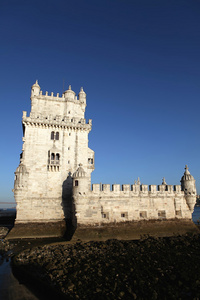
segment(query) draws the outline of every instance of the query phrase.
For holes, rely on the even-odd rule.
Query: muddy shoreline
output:
[[[148,237],[135,241],[125,241],[112,239],[105,241],[92,241],[84,243],[80,241],[71,244],[64,242],[41,246],[25,250],[14,257],[12,264],[16,274],[23,274],[23,281],[26,277],[27,282],[36,282],[38,286],[43,286],[44,290],[49,290],[51,299],[59,294],[60,299],[173,299],[195,299],[200,298],[200,258],[199,254],[200,244],[200,234],[190,234],[182,236],[157,238]]]

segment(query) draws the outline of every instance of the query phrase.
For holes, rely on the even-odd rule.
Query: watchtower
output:
[[[70,85],[60,98],[59,94],[54,95],[47,92],[43,94],[37,80],[31,89],[31,111],[28,117],[27,112],[23,112],[22,125],[23,123],[23,144],[20,163],[15,173],[15,178],[14,193],[17,205],[17,211],[16,224],[24,223],[55,222],[72,218],[73,211],[71,198],[72,190],[72,175],[81,163],[86,173],[88,189],[91,183],[91,173],[94,169],[94,152],[88,146],[88,135],[92,127],[92,121],[86,122],[85,118],[86,98],[86,94],[82,87],[77,98]]]

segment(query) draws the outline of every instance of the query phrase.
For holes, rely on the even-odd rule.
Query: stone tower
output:
[[[91,173],[94,169],[94,153],[88,146],[88,135],[92,126],[91,119],[87,124],[85,119],[86,95],[82,87],[78,96],[72,90],[70,85],[60,98],[58,93],[56,96],[47,92],[43,94],[37,81],[31,88],[31,111],[29,117],[25,111],[22,118],[23,129],[23,145],[20,162],[15,174],[14,194],[17,205],[17,211],[16,224],[24,223],[57,222],[66,219],[72,219],[73,210],[71,197],[72,191],[72,175],[78,168],[81,163],[85,171],[86,183],[89,189],[91,182]]]

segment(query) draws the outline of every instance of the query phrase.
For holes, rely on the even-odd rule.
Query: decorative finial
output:
[[[165,177],[163,177],[162,181],[163,179],[162,184],[163,185],[167,185],[166,180],[165,182]]]
[[[183,174],[190,174],[189,169],[187,165],[185,165],[185,173]]]
[[[35,84],[39,85],[38,84],[38,81],[37,79]]]
[[[80,91],[82,92],[83,91],[83,87],[81,87]]]
[[[139,186],[140,184],[140,178],[138,176],[137,183]]]
[[[71,90],[71,85],[69,85],[69,90]]]

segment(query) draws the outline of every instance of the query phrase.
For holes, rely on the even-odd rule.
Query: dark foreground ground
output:
[[[200,299],[200,238],[199,234],[191,235],[165,238],[154,238],[148,237],[135,241],[122,241],[116,240],[98,241],[83,243],[79,241],[73,244],[65,242],[28,249],[20,253],[13,258],[13,266],[16,274],[23,274],[23,280],[34,283],[37,282],[39,287],[43,286],[55,300],[55,290],[57,294],[57,298],[62,299]]]

